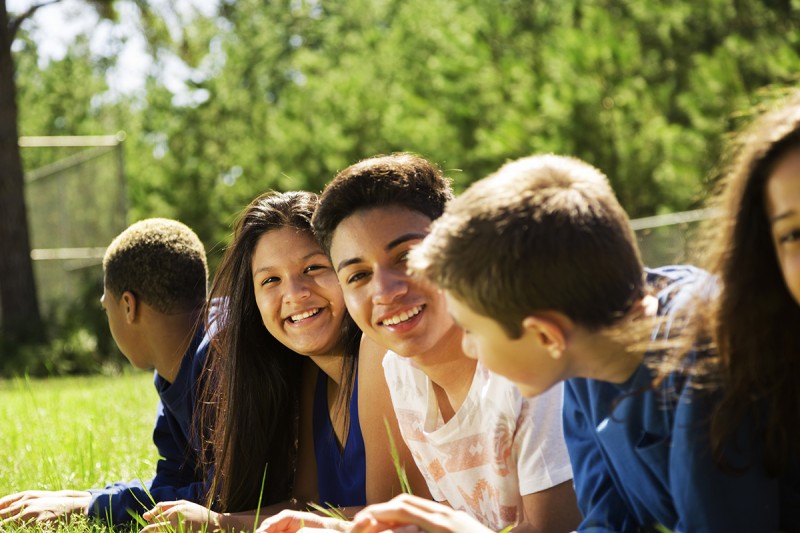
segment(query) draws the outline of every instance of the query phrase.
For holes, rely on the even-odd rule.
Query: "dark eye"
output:
[[[365,278],[367,274],[363,272],[356,272],[347,278],[346,283],[350,284],[353,283],[357,282]]]
[[[325,265],[312,265],[307,267],[304,271],[306,274],[322,270],[326,270],[328,267]]]
[[[275,276],[271,276],[273,277],[268,277],[261,281],[263,282],[259,285],[264,286],[270,283],[274,283],[280,280],[281,279]]]
[[[785,243],[795,242],[800,240],[800,229],[794,229],[781,235],[778,242]]]

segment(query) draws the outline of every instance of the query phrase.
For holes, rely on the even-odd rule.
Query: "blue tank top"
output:
[[[315,392],[313,410],[313,434],[317,469],[319,498],[322,504],[341,507],[366,505],[366,473],[364,444],[358,414],[358,398],[357,375],[354,381],[349,410],[349,428],[346,442],[342,454],[339,449],[328,411],[327,390],[327,375],[320,369]]]

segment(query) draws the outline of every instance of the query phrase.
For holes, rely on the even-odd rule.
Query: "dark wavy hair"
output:
[[[765,188],[777,162],[790,151],[800,149],[800,91],[786,100],[782,106],[762,115],[738,136],[729,150],[729,166],[713,204],[721,216],[706,228],[707,236],[704,242],[710,249],[708,269],[719,277],[721,289],[719,297],[706,307],[703,323],[718,351],[721,375],[722,396],[712,415],[710,435],[714,457],[718,464],[725,466],[724,451],[745,418],[759,421],[758,438],[764,438],[764,465],[769,474],[778,475],[800,451],[800,386],[800,336],[794,328],[800,324],[800,307],[788,291],[775,252],[766,208]]]
[[[288,499],[294,475],[294,463],[302,358],[274,338],[264,326],[256,302],[251,273],[253,252],[261,236],[269,231],[289,227],[305,231],[312,235],[311,218],[318,203],[317,195],[306,192],[269,192],[253,200],[237,221],[233,238],[218,268],[210,293],[210,301],[224,302],[211,328],[218,328],[206,366],[200,421],[206,429],[204,456],[213,463],[207,465],[209,505],[224,511],[233,512],[247,510]],[[341,337],[341,352],[346,358],[338,403],[339,408],[350,397],[354,380],[359,332],[351,318],[346,314]]]

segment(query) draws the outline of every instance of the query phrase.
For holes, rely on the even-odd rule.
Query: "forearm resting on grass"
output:
[[[185,531],[201,531],[223,533],[243,531],[251,531],[258,525],[260,531],[292,531],[304,526],[327,527],[340,523],[347,523],[340,520],[309,512],[295,510],[298,505],[295,501],[282,502],[256,510],[232,513],[216,512],[193,502],[183,500],[170,502],[160,502],[142,516],[149,523],[140,533],[171,532],[180,526]],[[343,509],[346,517],[353,516],[361,507]],[[298,524],[296,527],[290,524]]]

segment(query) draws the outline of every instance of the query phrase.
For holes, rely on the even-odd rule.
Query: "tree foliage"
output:
[[[130,219],[161,215],[178,218],[197,229],[216,262],[235,216],[250,199],[267,189],[320,189],[339,170],[361,158],[401,150],[415,151],[441,164],[460,189],[495,170],[507,160],[538,152],[571,153],[605,170],[627,211],[635,217],[698,207],[709,188],[726,134],[737,120],[737,113],[762,97],[764,86],[794,86],[800,67],[800,4],[787,0],[677,0],[673,2],[630,0],[354,0],[339,3],[316,0],[221,0],[215,15],[167,6],[167,16],[136,0],[154,61],[144,94],[109,96],[102,72],[113,58],[92,56],[80,39],[66,58],[37,71],[28,40],[16,53],[22,108],[21,130],[27,134],[127,132],[126,150]],[[185,72],[182,89],[175,89],[176,64]]]

